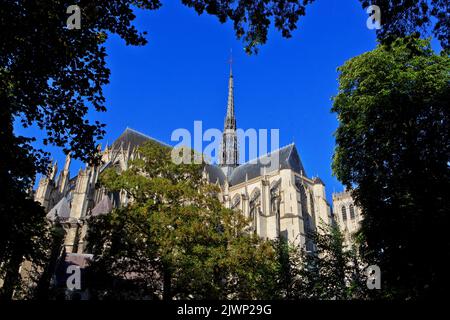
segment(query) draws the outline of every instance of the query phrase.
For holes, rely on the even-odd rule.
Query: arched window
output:
[[[347,215],[345,206],[342,206],[341,210],[342,212],[342,220],[345,221],[347,220]]]
[[[241,199],[240,195],[238,194],[236,194],[233,198],[232,200],[231,207],[234,210],[238,210],[240,209]]]
[[[278,216],[279,215],[280,207],[280,181],[282,180],[280,180],[272,182],[270,189],[270,210],[271,210],[270,214]]]
[[[250,201],[249,205],[250,209],[250,218],[252,221],[252,226],[256,234],[257,230],[258,218],[258,216],[260,212],[261,198],[261,193],[260,191],[257,187],[252,193],[250,197]]]
[[[349,208],[350,214],[350,219],[355,219],[355,213],[353,204],[350,204]]]

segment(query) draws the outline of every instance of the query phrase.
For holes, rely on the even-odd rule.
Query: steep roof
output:
[[[290,169],[300,174],[307,176],[294,143],[288,145],[256,159],[238,166],[233,172],[230,177],[229,185],[235,185],[244,182],[246,178],[250,180],[259,176],[265,173],[269,173],[279,169]],[[271,166],[272,160],[278,158],[279,160],[278,166],[274,165]]]
[[[205,168],[208,173],[209,177],[209,182],[212,183],[216,183],[218,180],[220,185],[223,185],[226,179],[225,175],[220,167],[214,165],[208,164],[207,165],[206,163]]]
[[[130,128],[126,128],[124,132],[116,139],[112,145],[112,150],[118,150],[122,145],[125,150],[129,145],[131,150],[143,144],[147,141],[152,140],[160,144],[168,146],[168,145],[151,137],[140,132]]]
[[[172,148],[173,147],[140,132],[130,128],[126,128],[126,130],[116,139],[112,145],[112,150],[119,150],[122,145],[126,149],[130,145],[130,150],[141,145],[150,140],[154,141],[162,145]],[[209,181],[212,183],[216,183],[218,179],[221,186],[223,185],[225,180],[225,176],[223,172],[219,167],[212,165],[206,164],[206,170],[209,175]],[[100,170],[101,172],[112,164],[108,162],[102,166]]]
[[[70,216],[70,205],[68,199],[65,197],[63,197],[48,213],[46,216],[49,220],[54,221],[57,217],[62,218],[69,218]]]
[[[250,180],[265,173],[269,173],[275,170],[282,169],[290,169],[300,174],[307,176],[294,143],[276,150],[270,153],[236,167],[233,171],[229,179],[229,185],[235,185],[245,181],[246,177]],[[113,144],[112,148],[116,150],[122,146],[127,149],[129,145],[132,151],[132,149],[141,145],[147,141],[152,140],[163,145],[170,146],[135,130],[127,127],[126,129]],[[226,178],[223,172],[218,166],[212,165],[207,165],[206,169],[209,175],[209,179],[212,184],[218,181],[222,186]],[[279,158],[278,166],[269,165],[273,159]]]
[[[316,184],[321,184],[325,186],[325,184],[321,178],[317,177],[315,177],[314,179],[313,177],[313,182]]]

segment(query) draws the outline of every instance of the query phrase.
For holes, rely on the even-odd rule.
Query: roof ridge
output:
[[[126,128],[118,138],[114,140],[114,141],[111,146],[125,133],[128,131],[139,135],[148,139],[152,140],[161,144],[168,147],[174,147],[162,141],[148,135],[141,132],[137,130],[127,126]]]
[[[285,149],[293,145],[295,148],[295,143],[293,142],[289,144],[274,150],[258,157],[243,163],[238,166],[242,166],[247,164],[251,164],[251,162],[253,162],[257,161],[257,160],[270,155],[273,153],[281,151],[283,149]],[[289,155],[291,154],[292,150],[291,150]]]

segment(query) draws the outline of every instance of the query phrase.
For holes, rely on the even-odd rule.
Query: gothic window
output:
[[[296,176],[295,177],[295,185],[298,190],[300,190],[303,186],[302,182],[301,181],[300,177]]]
[[[279,215],[280,207],[280,188],[280,180],[279,180],[272,183],[270,189],[270,194],[271,214],[274,215]]]
[[[272,195],[271,198],[271,214],[276,215],[280,214],[279,213],[280,205],[280,199],[279,195]]]
[[[313,214],[315,210],[314,209],[314,198],[312,193],[310,193],[310,210],[311,214]]]
[[[260,196],[261,194],[259,189],[255,189],[252,193],[250,197],[250,219],[252,220],[252,224],[255,232],[257,231],[257,218],[260,211]]]
[[[350,204],[349,208],[350,214],[350,219],[355,219],[355,213],[353,204]]]
[[[342,206],[341,210],[342,214],[342,220],[345,221],[347,220],[347,215],[345,206]]]
[[[304,223],[305,232],[310,232],[311,230],[311,226],[310,217],[308,213],[307,197],[306,190],[303,184],[296,184],[300,194],[300,200],[302,215]]]

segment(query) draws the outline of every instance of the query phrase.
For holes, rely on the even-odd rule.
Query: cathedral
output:
[[[217,184],[220,188],[220,199],[226,207],[233,209],[249,218],[251,222],[251,227],[260,237],[272,239],[282,237],[294,244],[303,246],[312,251],[314,244],[306,238],[307,231],[316,230],[320,224],[330,224],[332,220],[330,207],[326,199],[325,186],[320,178],[308,176],[304,168],[296,146],[292,143],[246,163],[239,163],[234,102],[234,90],[233,75],[230,70],[227,107],[218,165],[208,164],[205,168],[204,176],[210,183]],[[63,170],[58,174],[57,164],[52,164],[50,174],[41,178],[35,194],[35,200],[40,202],[46,209],[48,219],[53,222],[58,220],[66,230],[65,247],[66,252],[73,263],[79,264],[83,257],[90,257],[86,249],[85,239],[88,226],[89,217],[107,214],[115,208],[126,205],[130,201],[125,193],[111,193],[96,184],[99,177],[106,168],[116,168],[119,172],[127,169],[129,164],[137,155],[137,148],[148,140],[158,141],[140,132],[127,128],[111,145],[99,150],[103,162],[96,166],[88,165],[74,176],[70,176],[70,154],[66,158]],[[264,165],[268,157],[278,159],[277,167]]]

